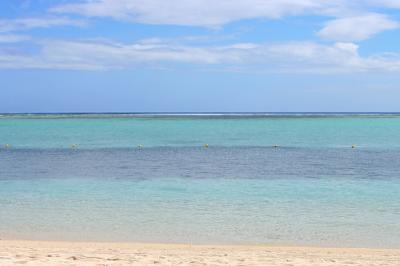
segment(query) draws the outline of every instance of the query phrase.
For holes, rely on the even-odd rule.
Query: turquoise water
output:
[[[22,118],[18,119],[6,118],[0,119],[0,141],[4,144],[8,143],[17,148],[67,148],[72,144],[78,144],[83,148],[98,148],[135,147],[139,144],[149,147],[166,146],[197,146],[206,143],[215,146],[270,146],[276,144],[293,147],[346,147],[353,144],[368,148],[400,148],[400,116],[372,116],[308,117],[296,116],[290,117],[218,118],[184,117],[148,118],[144,117],[134,118],[127,117],[109,118],[93,118],[31,119]]]
[[[204,117],[198,116],[170,117],[102,116],[52,117],[22,116],[0,118],[0,144],[12,146],[0,149],[0,238],[72,240],[163,242],[184,243],[310,245],[366,247],[400,247],[400,117],[395,115],[281,116],[254,116]],[[79,144],[79,149],[71,149],[70,144]],[[202,146],[206,143],[210,144],[208,150]],[[352,144],[358,145],[356,149],[351,148]]]

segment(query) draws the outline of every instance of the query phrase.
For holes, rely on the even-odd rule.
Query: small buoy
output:
[[[208,144],[204,144],[204,148],[208,148],[210,146]]]
[[[72,144],[71,147],[71,149],[77,149],[78,147],[78,145],[76,144]]]
[[[278,145],[273,145],[273,148],[277,148],[281,146]]]
[[[138,149],[142,149],[143,147],[142,143],[141,145],[140,143],[137,147]]]
[[[352,145],[351,148],[354,149],[356,148],[356,145]]]
[[[5,143],[4,148],[7,149],[11,148],[11,145],[10,144],[6,144]]]

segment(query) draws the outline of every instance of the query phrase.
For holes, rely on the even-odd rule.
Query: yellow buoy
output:
[[[355,147],[357,146],[353,144],[351,147],[353,149],[357,148]]]
[[[78,147],[78,145],[76,144],[72,144],[71,147],[71,149],[77,149]]]
[[[208,148],[210,146],[207,144],[202,145],[205,147],[203,148]]]
[[[142,143],[141,145],[140,143],[137,147],[138,149],[142,149],[143,147]]]

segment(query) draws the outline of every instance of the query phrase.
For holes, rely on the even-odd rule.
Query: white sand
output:
[[[278,265],[293,266],[298,265],[305,266],[342,265],[383,266],[387,265],[400,266],[400,249],[352,249],[342,248],[338,249],[330,248],[287,247],[251,246],[202,246],[162,244],[101,243],[69,242],[20,241],[0,240],[0,266],[17,265],[133,265],[190,265],[194,266],[201,265]]]

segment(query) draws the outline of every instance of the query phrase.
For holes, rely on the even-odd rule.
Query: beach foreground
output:
[[[117,243],[62,242],[0,240],[0,265],[4,266],[11,265],[132,265],[261,265],[297,265],[301,266],[322,265],[381,265],[400,265],[400,249],[368,249],[334,248],[292,247],[248,246],[222,246],[200,245],[152,244]]]

